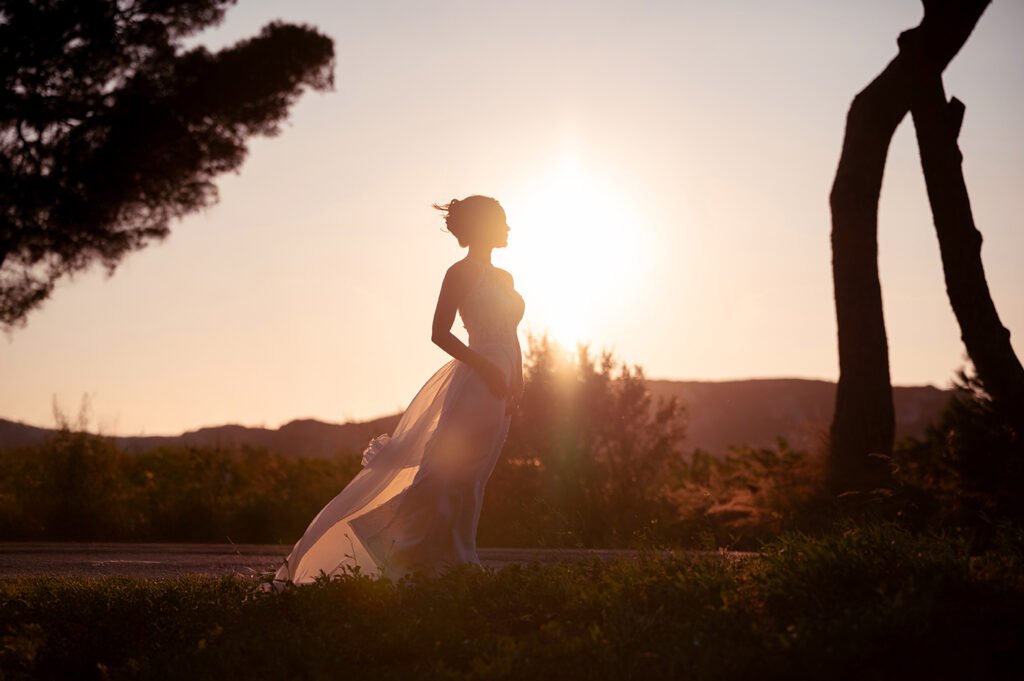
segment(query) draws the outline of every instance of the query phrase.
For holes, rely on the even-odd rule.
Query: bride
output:
[[[506,246],[509,229],[504,210],[494,198],[476,195],[435,207],[443,212],[447,229],[469,253],[450,267],[445,275],[434,314],[432,341],[454,358],[431,377],[412,400],[392,434],[375,437],[363,453],[363,468],[357,476],[317,514],[274,577],[275,585],[310,583],[322,573],[330,576],[354,567],[365,573],[397,578],[414,571],[436,574],[446,566],[461,563],[479,564],[475,541],[485,486],[505,441],[513,409],[523,392],[522,359],[516,328],[524,313],[524,301],[514,289],[512,275],[491,265],[491,250]],[[458,311],[469,337],[468,347],[451,332]]]

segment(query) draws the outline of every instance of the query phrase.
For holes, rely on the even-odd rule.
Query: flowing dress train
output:
[[[458,360],[452,360],[435,373],[416,394],[392,434],[375,437],[363,453],[363,468],[347,486],[316,515],[274,577],[275,585],[310,583],[322,573],[330,576],[349,569],[396,578],[415,570],[436,573],[449,564],[478,563],[475,541],[485,486],[507,437],[509,422],[505,400],[492,395],[477,372]],[[523,300],[495,268],[486,268],[458,308],[469,337],[469,346],[500,367],[507,381],[521,370],[521,354],[516,328],[523,315]]]

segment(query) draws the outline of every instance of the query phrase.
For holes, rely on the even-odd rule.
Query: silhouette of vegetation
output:
[[[1024,524],[1024,454],[1021,441],[976,376],[961,375],[957,390],[941,419],[919,440],[907,439],[882,461],[891,470],[889,485],[835,499],[826,486],[826,454],[796,450],[781,440],[773,447],[734,447],[720,457],[685,447],[686,411],[676,400],[654,400],[646,387],[641,368],[624,364],[607,352],[595,357],[586,347],[571,355],[543,337],[532,339],[526,357],[526,388],[504,451],[488,484],[478,538],[481,546],[564,547],[670,547],[755,549],[789,531],[826,534],[840,516],[856,516],[860,522],[895,522],[915,530],[949,530],[965,533],[982,547],[1004,523]],[[84,408],[76,423],[58,413],[59,430],[44,445],[0,452],[0,540],[122,540],[293,543],[320,509],[361,469],[359,451],[339,451],[333,459],[293,457],[251,447],[165,446],[142,454],[120,451],[112,439],[87,432],[88,413]]]
[[[674,534],[683,545],[715,547],[754,548],[786,531],[819,531],[830,526],[836,515],[833,501],[824,488],[824,459],[822,455],[793,450],[783,439],[773,448],[734,447],[721,458],[696,450],[686,464],[676,468],[679,474],[672,486],[671,496],[678,514]]]
[[[920,75],[913,66],[924,58],[936,74],[941,74],[966,41],[990,0],[966,0],[959,2],[924,0],[924,16],[919,26],[902,34],[899,55],[853,100],[848,113],[842,151],[831,193],[833,272],[837,320],[840,369],[832,427],[828,482],[834,492],[870,488],[887,482],[888,470],[877,455],[891,454],[894,442],[894,410],[877,262],[877,214],[881,185],[889,144],[898,125],[910,110],[915,78]],[[908,54],[903,45],[910,43],[920,46],[922,54]]]
[[[1000,523],[1011,522],[1024,525],[1024,443],[1003,411],[999,409],[978,376],[961,371],[956,382],[956,393],[939,419],[921,440],[911,438],[897,446],[893,456],[896,501],[909,524],[943,527],[971,527],[980,542],[986,541]]]
[[[1024,535],[1006,530],[987,552],[973,556],[961,538],[933,532],[914,534],[890,524],[840,527],[820,538],[790,533],[771,543],[761,556],[737,560],[648,551],[634,560],[553,565],[512,566],[496,572],[464,567],[434,579],[415,577],[395,583],[352,573],[277,593],[262,593],[253,580],[183,578],[171,580],[32,578],[0,581],[0,673],[6,679],[204,679],[208,678],[571,679],[962,679],[1020,678],[1022,673],[1020,613],[1024,603]]]
[[[310,27],[273,22],[257,35],[213,54],[201,46],[185,50],[182,41],[219,22],[233,0],[196,0],[185,2],[98,0],[63,2],[7,1],[0,5],[0,187],[0,327],[18,324],[49,296],[57,280],[100,261],[110,273],[126,255],[168,235],[170,221],[208,205],[216,199],[215,176],[240,167],[251,135],[275,135],[290,106],[304,89],[326,90],[333,86],[333,41]]]
[[[349,453],[334,460],[295,458],[251,448],[166,447],[142,454],[122,453],[110,439],[86,432],[82,420],[75,429],[64,419],[59,430],[44,446],[0,452],[0,538],[7,540],[49,539],[58,540],[217,541],[288,543],[295,540],[318,510],[359,471],[359,457]]]
[[[480,528],[481,543],[488,545],[602,546],[624,545],[671,521],[674,511],[667,494],[672,468],[682,464],[686,422],[683,406],[675,399],[654,401],[645,385],[642,368],[622,363],[606,352],[595,358],[585,346],[579,347],[575,359],[546,337],[531,338],[524,362],[525,390],[501,458],[488,484]]]

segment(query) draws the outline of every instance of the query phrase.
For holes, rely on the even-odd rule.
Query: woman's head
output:
[[[455,199],[446,204],[440,205],[435,204],[434,208],[443,211],[447,230],[455,236],[462,247],[475,246],[498,248],[507,246],[507,234],[509,230],[504,209],[496,199],[479,195],[473,195],[461,200]]]

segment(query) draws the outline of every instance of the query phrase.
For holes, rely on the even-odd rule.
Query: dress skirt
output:
[[[455,359],[436,372],[414,397],[392,434],[374,438],[363,454],[363,467],[356,477],[318,513],[275,575],[275,585],[312,583],[319,575],[333,576],[350,570],[396,578],[417,570],[434,574],[455,563],[478,563],[475,541],[484,490],[507,436],[509,423],[505,399],[492,395],[477,372]],[[517,366],[516,346],[503,343],[474,345],[470,346],[504,371],[507,380]]]

